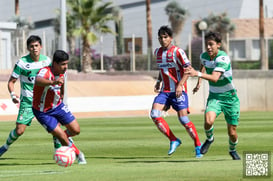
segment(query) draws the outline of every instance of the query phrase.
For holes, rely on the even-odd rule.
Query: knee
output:
[[[25,130],[24,128],[17,128],[16,130],[16,134],[19,136],[23,135]]]
[[[150,117],[153,119],[161,117],[161,111],[156,109],[152,109],[150,113]]]
[[[189,123],[190,123],[190,121],[188,117],[189,116],[182,116],[178,118],[180,119],[179,120],[181,124],[185,126],[186,125]]]

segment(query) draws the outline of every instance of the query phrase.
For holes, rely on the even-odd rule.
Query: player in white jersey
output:
[[[198,91],[201,83],[201,79],[208,80],[209,84],[209,96],[207,100],[207,104],[205,112],[205,122],[204,127],[207,138],[205,142],[201,148],[201,153],[204,154],[207,152],[211,144],[214,140],[213,130],[214,130],[213,124],[218,115],[223,112],[226,119],[229,138],[229,153],[233,160],[240,160],[240,157],[236,151],[236,146],[238,142],[238,136],[236,130],[239,122],[240,110],[240,102],[238,98],[237,93],[232,81],[232,70],[231,63],[230,59],[224,51],[220,50],[221,42],[221,34],[214,32],[208,32],[205,37],[206,48],[206,52],[202,53],[200,57],[201,61],[201,65],[200,72],[196,71],[191,67],[186,68],[185,72],[187,75],[199,77],[197,84],[193,91],[194,93]]]
[[[11,130],[11,131],[7,139],[5,144],[0,148],[0,156],[2,156],[8,149],[11,144],[15,141],[25,132],[26,126],[30,126],[31,122],[34,117],[32,110],[32,105],[33,87],[36,75],[40,68],[50,65],[51,61],[49,57],[40,54],[42,47],[41,37],[33,35],[27,39],[27,47],[29,54],[19,59],[15,65],[12,73],[8,82],[8,89],[10,93],[11,98],[14,104],[20,104],[20,106],[17,118],[16,125],[15,129]],[[20,98],[14,91],[15,84],[18,78],[20,81],[21,89]]]
[[[157,82],[155,86],[155,91],[159,94],[155,97],[150,115],[158,129],[169,139],[170,143],[170,147],[168,152],[168,156],[174,153],[177,147],[181,145],[181,140],[175,136],[162,116],[162,111],[166,108],[172,106],[173,109],[177,111],[177,115],[180,122],[186,129],[188,133],[192,138],[194,142],[196,157],[199,158],[203,156],[200,152],[201,144],[194,124],[189,120],[188,115],[188,109],[187,80],[188,76],[184,74],[184,68],[190,66],[190,62],[187,57],[185,53],[182,49],[172,45],[172,30],[167,26],[161,26],[158,32],[159,43],[161,44],[161,47],[156,49],[155,52],[156,59],[159,70],[159,74]],[[160,89],[160,85],[162,81],[161,90]]]

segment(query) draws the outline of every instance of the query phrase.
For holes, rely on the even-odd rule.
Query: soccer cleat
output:
[[[203,154],[201,154],[201,146],[196,146],[195,148],[196,158],[202,158],[203,156]]]
[[[86,162],[84,154],[81,152],[80,152],[78,156],[77,154],[78,164],[87,164],[87,162]]]
[[[171,141],[170,144],[170,148],[168,152],[168,155],[170,155],[174,153],[176,151],[177,147],[179,147],[181,143],[180,139],[177,138],[175,141]]]
[[[54,148],[55,150],[61,147],[62,145],[58,139],[58,137],[57,139],[54,135],[53,138]]]
[[[229,153],[233,160],[241,160],[240,156],[238,155],[236,151],[230,151]]]
[[[214,139],[214,137],[210,142],[207,138],[205,142],[201,147],[201,151],[200,149],[201,154],[205,154],[208,150],[211,144],[212,142],[213,144]]]
[[[8,150],[4,145],[1,147],[0,148],[0,157]]]

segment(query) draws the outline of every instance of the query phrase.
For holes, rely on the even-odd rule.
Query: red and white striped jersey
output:
[[[186,54],[182,49],[175,46],[172,46],[169,50],[165,50],[161,47],[156,49],[154,53],[156,57],[157,64],[159,69],[160,75],[162,79],[162,84],[161,91],[166,92],[174,92],[176,91],[176,87],[179,82],[183,76],[184,72],[184,68],[188,67],[190,64],[190,62]],[[187,84],[185,81],[183,90],[187,93]]]
[[[39,86],[35,84],[34,86],[33,93],[33,108],[42,112],[47,112],[47,111],[55,108],[62,102],[61,91],[63,92],[63,86],[61,85],[40,86]],[[55,80],[65,75],[61,74],[58,76],[54,76],[54,75],[51,71],[50,67],[46,67],[41,69],[40,70],[37,75],[38,77],[42,77],[46,79],[54,81]]]

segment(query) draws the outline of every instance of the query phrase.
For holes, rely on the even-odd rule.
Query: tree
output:
[[[15,15],[18,16],[19,14],[19,0],[15,0]]]
[[[108,2],[104,3],[99,0],[67,0],[68,5],[70,6],[72,15],[79,24],[73,31],[74,34],[80,36],[82,41],[82,63],[81,67],[82,71],[86,73],[92,71],[91,62],[92,64],[91,51],[91,45],[95,43],[98,39],[96,32],[97,33],[113,33],[107,24],[108,22],[113,20],[113,16],[111,15],[110,11],[107,11],[112,3]]]
[[[116,42],[117,54],[122,54],[124,53],[124,49],[123,32],[123,18],[120,7],[116,6],[112,8],[112,13],[114,18],[115,28],[116,38]]]
[[[206,32],[211,31],[215,31],[220,33],[222,37],[222,49],[226,51],[227,51],[227,33],[232,33],[235,29],[235,24],[232,23],[226,12],[216,15],[212,13],[207,16],[209,17],[206,17],[201,20],[196,22],[195,25],[195,29],[200,36],[201,36],[201,31],[198,26],[201,21],[205,21],[206,22],[208,27],[207,28],[205,31]]]
[[[188,11],[182,7],[181,8],[180,4],[175,1],[171,1],[170,4],[169,2],[165,8],[166,13],[169,17],[169,22],[171,23],[171,27],[173,31],[175,44],[178,46],[180,46],[180,34],[184,26],[185,21],[188,14]]]
[[[148,70],[150,70],[152,57],[153,57],[152,42],[152,26],[151,13],[150,4],[150,0],[146,0],[146,13],[147,35],[147,43],[148,51],[147,49],[148,59]]]
[[[260,42],[260,49],[261,69],[264,70],[268,70],[268,60],[266,56],[265,48],[265,44],[264,29],[264,17],[263,10],[264,12],[263,7],[263,0],[259,0],[259,26]]]

